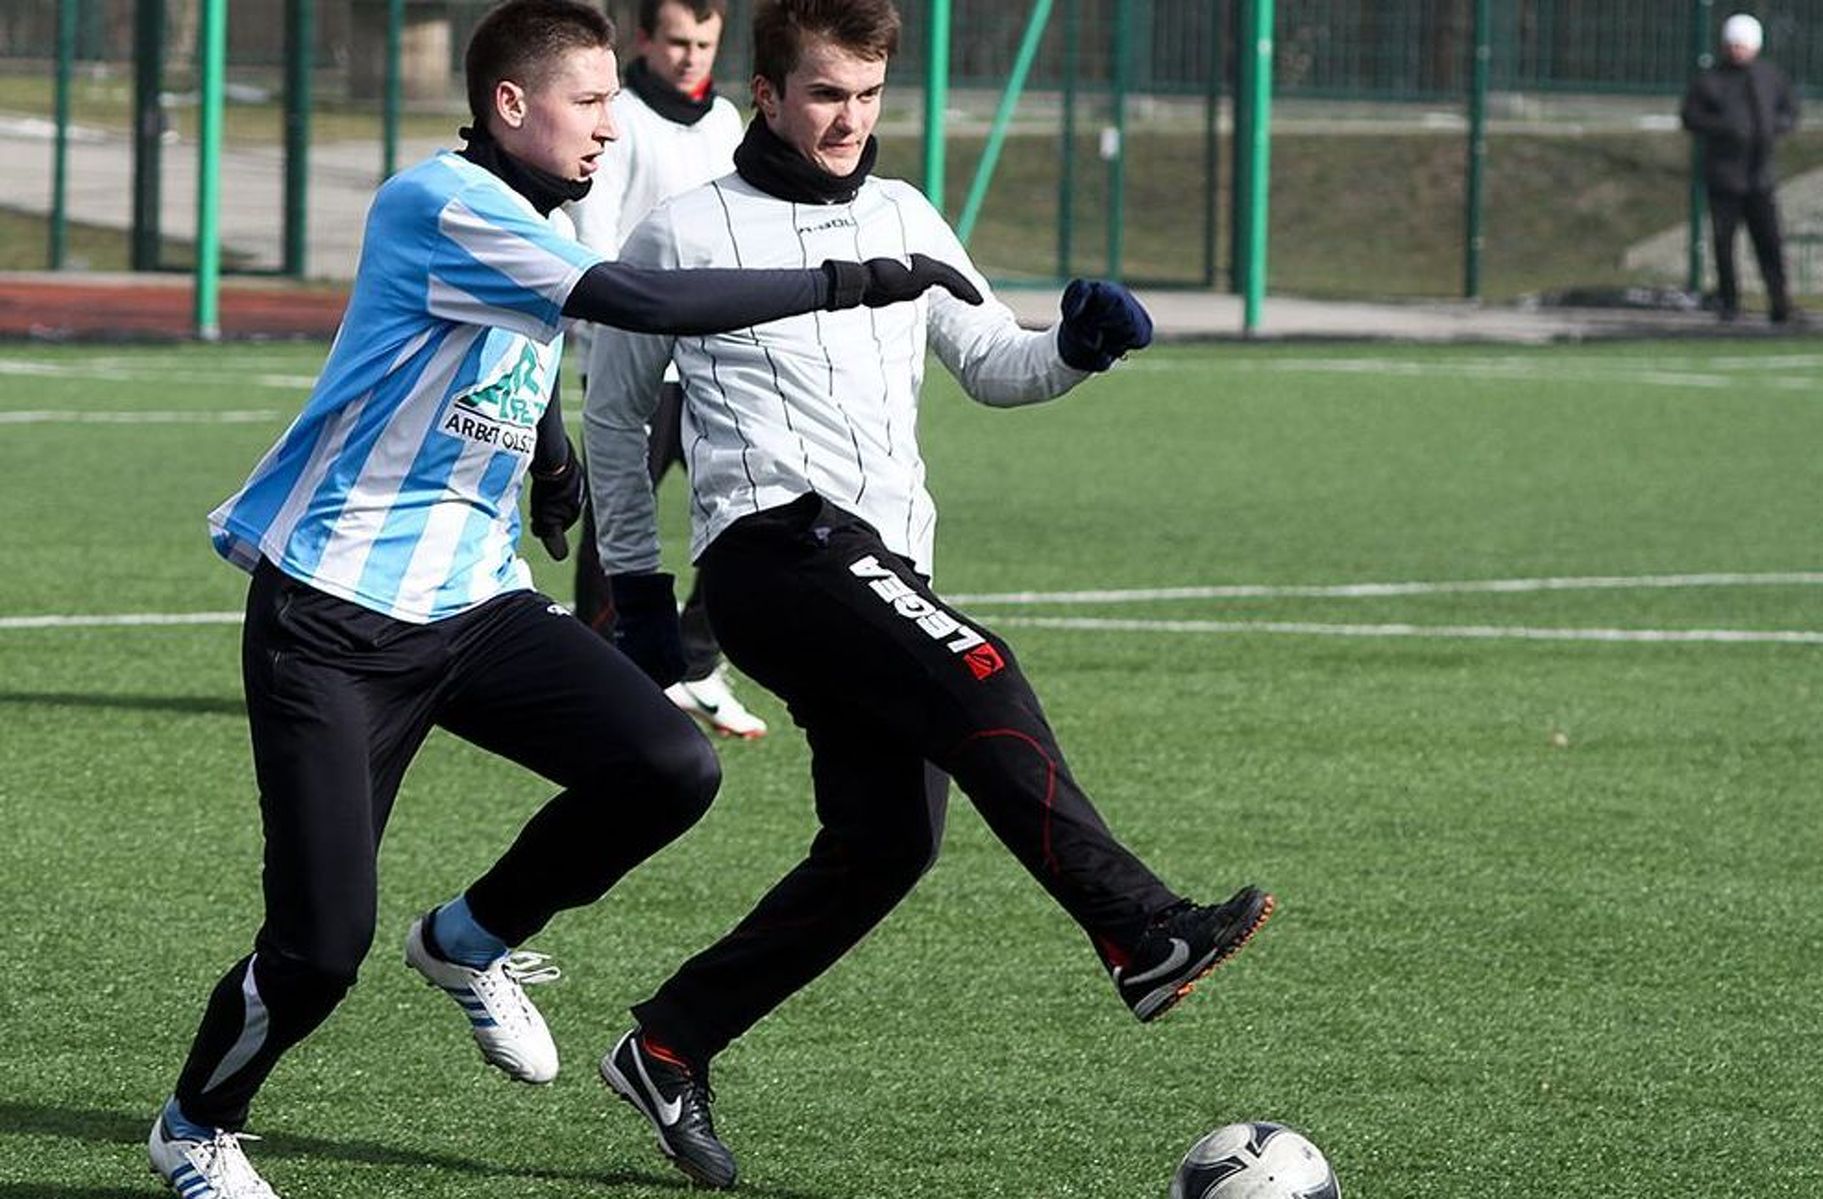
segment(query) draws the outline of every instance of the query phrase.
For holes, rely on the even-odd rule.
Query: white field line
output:
[[[1427,626],[1403,624],[1356,625],[1262,621],[1126,620],[1087,618],[1015,617],[995,620],[998,626],[1087,631],[1145,632],[1179,634],[1261,634],[1356,637],[1598,642],[1735,644],[1748,643],[1823,644],[1823,631],[1747,630],[1671,630],[1588,628],[1543,628],[1496,626]]]
[[[315,385],[316,375],[253,372],[200,368],[193,364],[154,365],[104,360],[67,363],[38,360],[0,358],[0,375],[107,382],[140,383],[151,381],[230,386],[252,386],[293,390],[308,390]]]
[[[1517,594],[1559,591],[1654,589],[1689,589],[1722,587],[1823,585],[1823,572],[1788,572],[1780,573],[1717,573],[1647,576],[1607,576],[1423,582],[1418,581],[1321,585],[1220,585],[1150,589],[991,593],[947,596],[957,605],[982,606],[1045,604],[1110,604],[1199,599],[1268,598],[1368,598],[1439,594]]]
[[[167,614],[150,613],[99,615],[55,615],[0,617],[0,630],[52,629],[57,628],[153,626],[185,626],[239,624],[243,618],[241,612],[199,612]]]
[[[1542,350],[1527,354],[1486,354],[1437,357],[1390,354],[1380,355],[1309,355],[1293,357],[1228,358],[1223,361],[1256,369],[1298,369],[1341,363],[1352,369],[1370,369],[1378,365],[1445,372],[1454,367],[1468,366],[1541,373],[1563,372],[1619,374],[1662,371],[1713,373],[1728,372],[1752,374],[1761,372],[1823,369],[1823,352],[1764,355],[1584,355],[1572,351]],[[1120,371],[1145,366],[1155,370],[1184,369],[1198,364],[1175,360],[1143,357],[1124,361]]]
[[[1417,625],[1402,623],[1352,624],[1321,622],[1106,619],[1009,615],[995,619],[997,626],[1071,630],[1219,634],[1276,634],[1283,635],[1549,641],[1742,644],[1749,643],[1823,644],[1823,631],[1791,630],[1540,628],[1521,626]],[[1036,592],[950,596],[955,604],[975,607],[1040,603],[1076,604],[1137,602],[1178,599],[1327,597],[1348,598],[1456,593],[1520,593],[1553,591],[1823,585],[1823,571],[1752,574],[1696,574],[1659,576],[1514,579],[1426,583],[1373,583],[1294,587],[1244,585],[1113,591]],[[242,618],[238,612],[0,617],[0,631],[61,628],[237,624]]]
[[[0,424],[231,424],[272,422],[281,418],[283,414],[276,410],[185,411],[169,410],[117,411],[89,410],[0,410]]]
[[[1726,390],[1762,388],[1767,390],[1812,392],[1823,388],[1823,379],[1799,374],[1763,374],[1770,370],[1802,370],[1823,364],[1811,356],[1787,355],[1760,360],[1739,358],[1698,361],[1626,359],[1479,358],[1437,361],[1371,357],[1351,358],[1276,358],[1257,362],[1239,358],[1221,361],[1220,369],[1254,373],[1363,375],[1384,377],[1462,379],[1523,382],[1632,383],[1656,386]],[[1178,372],[1211,369],[1206,361],[1140,360],[1124,363],[1121,371]]]
[[[1814,376],[1768,375],[1739,371],[1674,370],[1661,366],[1609,370],[1596,363],[1504,362],[1500,361],[1426,362],[1368,359],[1308,359],[1249,364],[1242,368],[1275,373],[1342,374],[1419,378],[1444,378],[1523,382],[1624,383],[1668,387],[1725,390],[1768,388],[1779,390],[1812,390],[1823,386]]]

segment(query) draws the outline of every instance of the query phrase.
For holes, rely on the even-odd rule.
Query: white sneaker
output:
[[[255,1170],[242,1151],[240,1141],[259,1139],[248,1135],[218,1130],[210,1140],[181,1139],[169,1131],[161,1114],[154,1122],[148,1140],[148,1152],[152,1171],[184,1199],[280,1199]]]
[[[443,960],[431,952],[424,939],[425,916],[413,920],[406,939],[404,960],[430,983],[448,993],[467,1016],[484,1060],[518,1081],[537,1084],[552,1082],[559,1070],[558,1052],[544,1019],[526,995],[522,985],[555,981],[562,973],[543,954],[524,952],[513,953],[480,971]]]
[[[733,693],[727,682],[725,667],[719,664],[711,674],[700,680],[678,682],[667,688],[666,693],[675,705],[720,735],[745,739],[756,739],[765,735],[769,729],[765,721],[748,710]]]

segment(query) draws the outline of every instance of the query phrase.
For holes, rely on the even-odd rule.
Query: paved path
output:
[[[377,141],[319,143],[311,149],[308,197],[306,275],[320,279],[349,279],[354,274],[367,207],[381,178],[381,154]],[[254,268],[278,268],[282,257],[283,147],[233,147],[222,152],[221,238],[225,246],[249,257]],[[69,148],[68,211],[83,222],[123,229],[131,227],[132,144],[122,136],[82,129]],[[45,123],[0,118],[0,160],[9,165],[0,174],[0,207],[40,213],[49,211],[53,153]],[[192,143],[167,145],[161,157],[160,225],[165,237],[193,240],[196,226],[196,149]],[[443,142],[408,140],[400,143],[400,162],[411,163],[429,155]]]

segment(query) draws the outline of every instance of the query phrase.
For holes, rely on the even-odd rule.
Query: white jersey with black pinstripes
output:
[[[620,255],[626,263],[670,267],[805,267],[830,259],[906,258],[916,251],[954,264],[980,288],[987,302],[976,308],[936,288],[916,302],[798,316],[724,334],[670,338],[601,329],[591,352],[585,413],[587,447],[601,558],[609,573],[657,570],[660,545],[645,461],[645,431],[666,362],[676,361],[685,391],[684,449],[691,492],[692,560],[735,521],[813,492],[875,525],[887,546],[930,574],[936,517],[915,432],[927,345],[977,402],[1008,407],[1056,397],[1087,377],[1059,358],[1054,330],[1028,331],[997,301],[944,220],[915,188],[901,181],[869,178],[850,203],[809,205],[780,200],[731,175],[662,203],[629,235]]]

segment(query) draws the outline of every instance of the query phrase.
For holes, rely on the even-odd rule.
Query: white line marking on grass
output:
[[[1422,361],[1361,358],[1357,359],[1288,359],[1252,364],[1252,369],[1283,373],[1313,373],[1534,382],[1547,380],[1559,382],[1622,382],[1677,387],[1695,387],[1721,389],[1742,387],[1744,380],[1734,375],[1665,370],[1660,368],[1605,370],[1595,363],[1579,363],[1507,360]]]
[[[280,419],[282,414],[276,410],[182,411],[168,410],[110,411],[96,410],[0,410],[0,424],[100,423],[105,424],[227,424],[271,422]]]
[[[1763,372],[1801,370],[1823,364],[1813,356],[1774,356],[1763,359],[1735,358],[1710,360],[1618,358],[1540,357],[1433,359],[1374,357],[1227,359],[1220,364],[1222,369],[1259,373],[1364,375],[1384,377],[1460,379],[1525,382],[1622,383],[1721,390],[1762,387],[1778,390],[1811,390],[1823,385],[1816,377],[1797,374],[1771,374]],[[1184,362],[1167,359],[1126,363],[1119,369],[1164,372],[1209,370],[1207,361]]]
[[[1780,573],[1717,573],[1647,576],[1610,576],[1421,582],[1417,581],[1320,585],[1220,585],[1148,589],[993,593],[950,596],[953,603],[974,606],[1025,604],[1109,604],[1198,599],[1263,598],[1370,598],[1414,595],[1491,593],[1512,594],[1560,591],[1823,585],[1823,572],[1788,572]]]
[[[307,391],[315,386],[317,376],[311,375],[200,369],[193,364],[114,364],[108,360],[80,363],[45,362],[40,360],[0,358],[0,376],[9,375],[47,378],[142,384],[157,383],[207,384],[230,386],[252,386]]]
[[[1427,582],[1364,583],[1314,586],[1235,585],[1149,589],[965,594],[949,597],[956,605],[972,607],[1031,604],[1114,604],[1167,600],[1245,598],[1360,598],[1442,594],[1516,594],[1559,591],[1823,585],[1823,572],[1723,573],[1646,576],[1607,576]],[[1519,626],[1467,626],[1261,621],[1149,620],[1008,615],[995,620],[1004,626],[1090,631],[1128,631],[1221,634],[1280,634],[1325,636],[1663,643],[1760,643],[1823,644],[1823,632],[1796,630],[1695,630],[1539,628]],[[239,612],[0,616],[0,631],[55,628],[212,625],[237,624],[243,619]]]
[[[995,621],[1003,626],[1062,630],[1244,635],[1251,634],[1357,637],[1600,642],[1741,644],[1746,643],[1823,644],[1823,631],[1758,630],[1670,630],[1593,628],[1540,628],[1497,626],[1427,626],[1403,624],[1358,625],[1259,621],[1133,620],[1014,616]]]
[[[200,612],[165,614],[153,613],[98,615],[56,615],[0,617],[0,630],[93,627],[174,626],[239,624],[243,618],[241,612]]]

